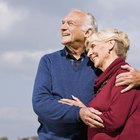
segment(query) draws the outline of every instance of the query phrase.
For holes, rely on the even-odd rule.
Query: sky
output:
[[[0,136],[7,136],[11,140],[17,140],[18,137],[25,137],[37,135],[37,129],[39,125],[36,114],[33,112],[32,105],[32,92],[36,73],[39,61],[42,56],[47,53],[50,53],[63,48],[61,44],[60,28],[61,22],[64,16],[72,9],[80,9],[92,13],[95,17],[97,21],[99,29],[112,28],[117,28],[127,33],[130,39],[131,43],[127,58],[127,62],[135,68],[140,69],[139,61],[140,47],[140,17],[140,7],[139,9],[140,1],[138,0],[79,0],[20,0],[0,0]]]

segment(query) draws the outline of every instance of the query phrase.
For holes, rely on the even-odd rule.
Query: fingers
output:
[[[125,73],[121,73],[116,76],[116,83],[124,80],[124,78],[130,78],[131,74],[130,76],[130,72],[123,72]]]
[[[103,123],[99,122],[98,121],[93,119],[89,119],[87,123],[88,126],[95,128],[104,128],[104,127]]]
[[[133,78],[128,77],[130,78],[125,78],[121,77],[123,78],[117,79],[116,80],[115,86],[122,86],[127,85],[125,86],[127,87],[122,90],[121,89],[121,93],[127,92],[128,91],[134,87],[134,85],[132,79]],[[125,79],[125,80],[124,81],[124,79]]]
[[[73,105],[81,107],[86,107],[84,103],[82,102],[76,97],[72,95],[72,98],[75,100],[73,101],[77,101],[73,103],[75,104]]]
[[[73,95],[70,96],[72,96],[72,100],[73,99],[76,101],[81,102],[78,98]]]
[[[130,85],[125,88],[126,89],[121,90],[121,94],[122,93],[126,92],[133,88],[133,85],[131,83]]]
[[[64,98],[60,100],[61,102],[66,103],[74,103],[75,101],[81,103],[82,103],[78,98],[73,95],[72,94],[72,99],[68,99]]]
[[[81,108],[82,107],[87,107],[84,105],[85,104],[81,102],[78,98],[74,97],[75,99],[76,100],[70,99],[66,99],[64,98],[58,101],[61,103],[73,106],[77,106]]]
[[[123,93],[130,90],[131,89],[135,87],[138,87],[136,86],[140,83],[139,82],[137,79],[138,75],[137,74],[137,70],[132,67],[128,65],[124,65],[120,67],[123,69],[125,69],[129,71],[127,72],[121,73],[118,75],[117,75],[115,83],[115,86],[128,86],[122,90],[121,93]]]
[[[119,82],[124,81],[125,79],[125,82],[127,78],[128,79],[132,77],[131,73],[134,71],[134,68],[128,65],[124,65],[120,67],[123,69],[129,70],[127,71],[129,72],[120,73],[120,74],[116,76],[116,84],[119,84],[120,86]]]
[[[101,115],[103,113],[91,107],[88,109],[93,113],[99,115]]]
[[[123,72],[125,73],[121,73],[116,76],[116,80],[117,79],[124,77],[127,77],[129,74],[129,72]]]
[[[73,100],[67,99],[62,99],[57,102],[59,102],[63,104],[73,105]]]
[[[129,65],[122,65],[121,68],[124,69],[125,69],[129,71],[134,70],[132,69],[134,68]]]
[[[129,73],[131,72],[124,72],[126,73],[121,73],[118,75],[117,75],[115,83],[115,86],[119,86],[130,85],[132,83],[132,79],[133,79],[131,74]]]
[[[99,128],[103,128],[104,127],[103,122],[103,120],[96,114],[101,114],[101,112],[97,111],[97,110],[86,107],[82,108],[81,108],[79,113],[81,118],[85,124],[89,125],[91,127]]]
[[[70,99],[66,99],[64,98],[59,101],[69,103],[74,101]]]
[[[127,72],[122,73],[118,75],[117,74],[115,85],[118,86],[128,85],[130,87],[127,87],[128,90],[131,86],[133,88],[139,86],[140,86],[140,71],[139,71],[136,69],[128,65],[125,65],[120,67],[129,71]]]
[[[117,81],[116,80],[115,86],[122,86],[129,85],[131,83],[128,78],[127,82],[126,80],[125,82],[122,78],[122,81],[121,79]]]
[[[94,127],[99,128],[104,127],[103,124],[103,120],[97,115],[103,114],[101,112],[93,108],[89,108],[89,110],[90,110],[92,114],[91,114],[89,119],[88,122],[90,126],[90,127]]]

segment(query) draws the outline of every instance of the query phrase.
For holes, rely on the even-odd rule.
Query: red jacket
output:
[[[96,79],[95,86],[96,94],[92,101],[90,102],[89,106],[94,108],[102,112],[102,115],[99,116],[103,119],[105,128],[99,129],[101,128],[88,128],[88,140],[140,140],[140,89],[133,89],[123,94],[119,92],[125,87],[120,86],[118,87],[115,86],[115,79],[118,74],[123,72],[125,71],[120,68],[120,66],[126,64],[124,60],[122,58],[118,58]]]

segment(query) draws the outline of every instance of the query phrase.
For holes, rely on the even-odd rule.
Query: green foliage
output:
[[[0,140],[8,140],[8,138],[6,137],[1,137]]]

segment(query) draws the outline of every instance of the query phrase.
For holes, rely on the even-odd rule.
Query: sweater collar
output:
[[[122,58],[118,58],[112,62],[107,68],[95,81],[95,86],[94,84],[95,90],[98,90],[101,86],[106,84],[107,82],[106,81],[111,78],[114,73],[119,69],[120,69],[121,65],[122,65],[126,64],[125,60]]]
[[[65,56],[70,59],[76,60],[74,57],[70,52],[67,47],[63,47],[65,48],[61,51],[61,55],[64,56]],[[81,54],[81,58],[80,59],[87,57],[86,56],[86,52],[85,52]]]

